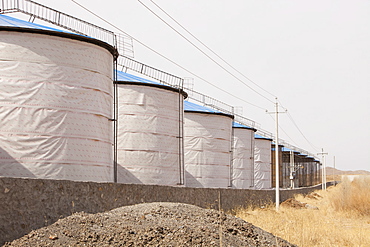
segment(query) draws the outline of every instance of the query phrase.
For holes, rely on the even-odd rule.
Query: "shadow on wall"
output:
[[[33,173],[29,171],[26,167],[13,158],[7,151],[0,147],[0,177],[12,177],[21,178],[19,177],[28,178],[36,178]],[[11,199],[7,196],[12,194],[8,187],[4,187],[1,192],[0,201],[7,202]],[[18,225],[10,224],[11,231],[15,231],[19,228],[24,229],[27,227],[27,223],[22,222]],[[0,236],[9,237],[9,230],[2,227],[0,227]],[[6,217],[4,220],[5,215],[0,214],[0,222],[7,221]],[[22,212],[19,211],[18,214],[23,218]]]
[[[0,176],[5,177],[16,177],[21,178],[19,177],[26,178],[36,178],[36,177],[27,167],[20,163],[16,160],[6,151],[2,148],[0,146]]]
[[[119,164],[117,164],[117,181],[118,183],[133,184],[142,184],[144,183],[140,180],[133,174],[130,171]]]
[[[185,185],[186,187],[197,188],[202,188],[204,187],[193,175],[186,171],[185,172]]]

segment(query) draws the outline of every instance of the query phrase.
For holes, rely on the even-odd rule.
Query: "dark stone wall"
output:
[[[251,190],[195,188],[132,184],[99,183],[89,182],[78,182],[59,180],[25,179],[19,178],[0,178],[0,245],[18,238],[31,231],[51,224],[59,219],[70,215],[75,212],[83,211],[89,213],[101,212],[122,206],[148,202],[178,202],[196,205],[201,207],[218,209],[219,202],[222,210],[228,211],[239,207],[260,206],[272,203],[275,199],[275,190]],[[293,194],[305,194],[322,187],[316,185],[315,187],[303,188],[292,190],[280,190],[281,202],[295,195]]]

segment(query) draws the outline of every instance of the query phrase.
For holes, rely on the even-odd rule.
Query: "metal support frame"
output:
[[[133,38],[127,35],[120,33],[115,33],[111,31],[78,18],[30,0],[0,0],[0,14],[2,14],[18,12],[26,14],[30,16],[29,22],[33,22],[36,18],[43,21],[47,22],[77,34],[85,35],[105,42],[116,48],[119,54],[134,57],[133,44]]]
[[[56,10],[46,6],[30,0],[2,0],[0,8],[2,13],[6,13],[19,12],[29,15],[34,19],[36,18],[47,22],[78,34],[85,35],[101,40],[115,47],[116,47],[116,40],[114,32],[108,30],[98,26],[75,17]]]
[[[131,58],[124,56],[119,56],[118,60],[118,64],[121,68],[126,70],[128,69],[132,71],[136,72],[149,77],[153,79],[157,80],[163,84],[177,88],[182,89],[183,89],[184,79],[173,75],[142,63],[135,60]]]

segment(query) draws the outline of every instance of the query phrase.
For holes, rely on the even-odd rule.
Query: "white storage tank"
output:
[[[272,139],[266,138],[259,135],[255,134],[255,138],[254,161],[254,189],[268,189],[272,188],[271,173],[271,145]]]
[[[236,122],[233,122],[233,146],[232,179],[232,187],[239,189],[249,189],[253,188],[254,184],[254,148],[255,144],[254,135],[256,129],[240,124]]]
[[[190,187],[221,188],[231,187],[231,148],[232,128],[233,116],[223,113],[186,101],[184,103],[184,128],[185,170],[185,186]]]
[[[112,122],[108,119],[112,119],[113,85],[113,65],[115,50],[112,46],[95,39],[50,28],[0,14],[0,118],[2,119],[0,127],[0,175],[6,177],[18,177],[100,182],[113,180],[113,162],[112,147],[113,141]]]
[[[118,72],[118,113],[117,170],[117,181],[120,183],[132,183],[166,185],[177,185],[183,183],[183,145],[182,141],[183,123],[183,102],[187,95],[181,90],[122,72]]]

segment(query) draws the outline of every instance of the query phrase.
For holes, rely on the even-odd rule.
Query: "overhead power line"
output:
[[[289,111],[286,110],[288,109],[284,107],[280,101],[279,102],[281,107],[287,111],[287,114],[289,118],[294,125],[302,136],[312,148],[316,151],[320,150],[319,149],[319,148],[312,144],[308,139],[303,133],[299,127],[294,120]]]
[[[295,142],[287,133],[282,127],[280,123],[279,128],[283,133],[284,131],[284,133],[290,140],[294,145],[298,146],[296,142],[295,144]],[[268,114],[272,120],[272,121],[276,121],[275,120],[272,116],[271,114]]]
[[[300,129],[294,120],[289,112],[288,111],[288,116],[298,130],[304,138],[313,149],[317,151],[318,150],[320,149],[316,147],[315,147],[306,137]]]
[[[251,90],[260,96],[272,103],[275,103],[267,97],[260,93],[256,90],[250,86],[227,69],[211,57],[195,44],[190,40],[178,31],[172,26],[157,14],[146,5],[140,0],[138,0],[141,4],[159,19],[163,22],[174,31],[183,38],[196,48],[199,51],[212,61],[230,75],[243,84]],[[224,61],[222,58],[221,59]]]
[[[132,36],[115,25],[91,11],[87,8],[80,4],[76,1],[74,0],[70,0],[73,2],[77,5],[104,22],[118,30],[123,33],[129,36],[134,40],[143,46],[159,56],[172,63],[190,74],[199,79],[214,87],[223,92],[239,100],[248,104],[264,111],[266,111],[266,109],[262,107],[247,101],[237,96],[230,93],[198,75],[192,72],[174,61],[158,52],[152,48]],[[316,150],[318,149],[310,142],[299,128],[292,117],[288,111],[288,115],[291,120],[295,126],[308,143]],[[239,73],[238,71],[226,62],[221,58],[223,61]],[[270,93],[262,88],[260,88],[269,94],[273,96],[274,95]],[[271,102],[273,102],[264,96],[263,97]],[[280,105],[286,110],[286,108],[282,106],[282,105],[279,100]],[[249,79],[247,80],[249,80],[259,87],[259,86]],[[201,43],[209,49],[206,45],[199,41]],[[287,136],[294,142],[288,135]],[[282,131],[286,134],[284,130]],[[218,56],[215,52],[216,56]],[[151,1],[154,3],[152,0]]]
[[[262,90],[275,98],[278,98],[274,95],[260,86],[237,69],[229,63],[219,55],[203,42],[194,35],[186,28],[182,25],[161,7],[156,3],[152,0],[149,0],[167,16],[184,30],[192,37],[206,48],[213,54],[230,67],[249,81]],[[272,103],[275,103],[269,99],[252,88],[243,81],[238,78],[212,58],[197,46],[187,38],[183,35],[167,22],[152,10],[140,0],[137,0],[153,14],[173,30],[191,44],[202,53],[223,69],[239,81],[256,93],[266,99]],[[288,111],[288,116],[300,133],[313,149],[318,150],[306,137],[300,129]],[[282,129],[281,129],[291,140],[294,143],[293,139],[289,137],[289,135]],[[282,105],[279,100],[280,105],[283,109],[287,111],[287,109]]]
[[[263,88],[251,79],[245,75],[233,66],[219,55],[203,42],[194,35],[186,28],[182,25],[175,19],[162,8],[156,3],[152,0],[150,0],[152,3],[164,13],[173,21],[189,34],[192,37],[205,47],[213,54],[238,73],[246,79],[265,92],[275,98],[277,98],[275,95]]]
[[[179,64],[167,57],[163,55],[147,45],[135,38],[112,23],[101,17],[90,10],[76,1],[74,0],[70,0],[73,2],[77,5],[104,22],[118,30],[123,33],[129,36],[134,40],[140,44],[154,53],[172,63],[190,74],[199,79],[214,87],[223,92],[231,96],[248,104],[255,107],[265,111],[265,108],[261,107],[257,105],[247,101],[235,95],[234,95],[219,87],[209,81],[194,73]]]

